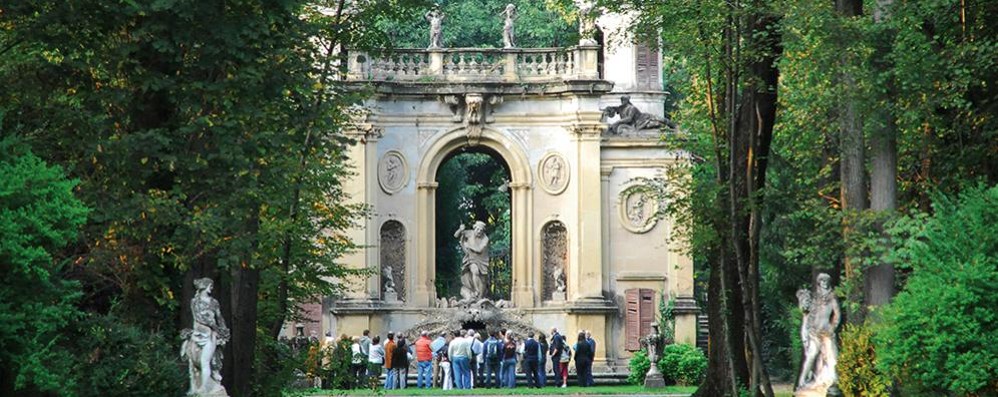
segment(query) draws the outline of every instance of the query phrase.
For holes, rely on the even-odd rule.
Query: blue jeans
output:
[[[384,388],[388,390],[397,388],[397,383],[398,370],[390,367],[387,371]]]
[[[417,388],[424,388],[424,383],[426,388],[431,388],[432,365],[432,361],[418,361],[417,364],[418,373],[417,380]]]
[[[502,362],[501,374],[502,378],[503,387],[514,388],[516,379],[515,378],[516,362],[517,364],[516,358],[512,359],[507,359]]]
[[[457,389],[470,389],[471,374],[470,369],[470,359],[465,356],[458,356],[453,358],[452,362],[453,370],[455,374],[455,384]]]
[[[500,376],[501,362],[498,360],[486,360],[485,367],[484,384],[481,386],[486,387],[491,387],[500,388]]]
[[[546,386],[546,369],[545,371],[546,364],[546,360],[540,360],[539,363],[537,374],[540,388]]]

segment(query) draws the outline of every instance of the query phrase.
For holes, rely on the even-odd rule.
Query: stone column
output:
[[[512,190],[512,221],[511,240],[512,250],[512,285],[511,298],[516,307],[535,307],[535,286],[542,285],[539,281],[535,280],[531,258],[531,236],[532,212],[530,196],[531,192],[530,185],[525,182],[514,182],[509,185]]]
[[[417,187],[417,219],[416,232],[412,235],[417,247],[417,261],[415,275],[415,280],[423,280],[423,282],[416,282],[414,291],[412,291],[410,301],[413,306],[422,307],[433,307],[437,296],[434,283],[435,275],[435,244],[427,243],[434,240],[435,232],[435,192],[440,183],[434,182],[418,182]]]
[[[600,163],[600,146],[602,125],[594,123],[572,125],[576,147],[575,162],[577,173],[578,205],[577,238],[572,244],[572,249],[576,251],[577,264],[570,272],[569,299],[573,301],[583,299],[603,300],[603,254],[602,197],[599,193],[602,187]]]

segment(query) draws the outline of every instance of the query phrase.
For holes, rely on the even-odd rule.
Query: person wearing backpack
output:
[[[568,366],[572,356],[572,349],[568,345],[563,343],[558,358],[558,373],[562,379],[561,386],[563,388],[567,387],[568,370]]]
[[[560,359],[563,348],[565,345],[563,337],[559,332],[557,328],[553,327],[551,329],[551,342],[549,352],[551,357],[553,374],[555,379],[561,378],[560,363]]]
[[[485,373],[483,387],[499,388],[500,384],[500,370],[502,347],[502,342],[496,338],[497,332],[492,331],[485,343],[485,352],[484,357]]]

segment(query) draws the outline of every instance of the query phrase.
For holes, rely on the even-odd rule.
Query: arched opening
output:
[[[459,239],[454,235],[463,224],[466,230],[471,230],[477,221],[484,222],[489,244],[487,273],[483,285],[485,289],[483,296],[494,300],[511,298],[512,270],[512,193],[510,187],[511,175],[509,166],[500,154],[486,146],[480,145],[472,147],[463,146],[447,154],[436,172],[435,219],[435,280],[436,296],[447,298],[453,297],[461,299],[462,278],[466,267],[462,260],[465,255]]]

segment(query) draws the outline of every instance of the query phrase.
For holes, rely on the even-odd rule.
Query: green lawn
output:
[[[598,386],[586,388],[576,387],[559,388],[549,387],[538,389],[523,387],[518,387],[514,389],[484,389],[462,390],[446,390],[436,389],[422,390],[412,387],[400,390],[379,390],[375,392],[369,389],[361,390],[323,390],[315,389],[284,392],[286,397],[301,396],[317,396],[367,395],[412,396],[458,396],[481,395],[678,395],[687,396],[695,391],[697,387],[687,387],[671,386],[661,389],[647,389],[641,386],[623,385],[625,386]]]

